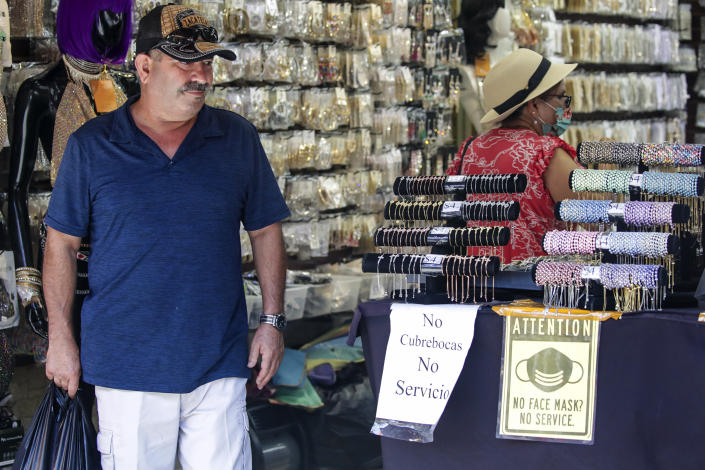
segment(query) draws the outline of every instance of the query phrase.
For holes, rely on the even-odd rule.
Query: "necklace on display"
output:
[[[83,60],[67,55],[62,55],[69,79],[58,107],[54,127],[54,135],[52,143],[52,151],[50,181],[54,184],[69,136],[83,124],[98,115],[115,110],[127,100],[124,92],[111,76],[106,66]]]
[[[87,84],[91,81],[100,79],[102,74],[107,72],[106,67],[102,64],[95,63],[76,58],[66,54],[62,56],[67,69],[69,77],[72,81]]]

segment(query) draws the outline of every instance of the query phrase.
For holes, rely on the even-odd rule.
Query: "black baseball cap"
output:
[[[187,6],[170,4],[157,6],[140,19],[136,41],[136,53],[146,53],[151,50],[156,49],[181,62],[195,62],[207,59],[217,55],[228,60],[235,60],[236,56],[234,52],[218,44],[218,35],[216,29],[209,24],[205,16]]]

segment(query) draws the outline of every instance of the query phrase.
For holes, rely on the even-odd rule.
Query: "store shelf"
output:
[[[58,46],[55,45],[56,41],[55,37],[48,38],[46,37],[11,37],[10,40],[12,57],[14,63],[30,61],[37,61],[37,51],[43,49],[49,52],[47,45],[53,43],[54,43],[52,47],[58,55]]]
[[[318,266],[324,264],[331,264],[348,262],[356,258],[362,257],[362,255],[354,254],[354,249],[351,247],[347,247],[339,250],[330,250],[327,257],[319,257],[303,260],[293,257],[288,257],[286,265],[289,270],[309,270],[314,269]],[[250,262],[242,263],[242,272],[245,273],[249,271],[253,271],[255,268],[254,262]]]
[[[670,70],[669,66],[662,64],[632,64],[628,63],[624,64],[612,63],[593,63],[579,62],[577,67],[578,71],[593,72],[624,73],[632,72],[637,73],[666,72],[681,73],[682,72]],[[572,60],[568,60],[565,62],[573,62]]]
[[[643,25],[654,24],[667,25],[677,20],[662,19],[656,18],[652,19],[631,17],[618,15],[611,15],[592,13],[578,13],[559,11],[555,11],[556,20],[595,23],[623,24],[628,25]]]
[[[665,118],[675,116],[680,112],[679,110],[673,111],[657,110],[659,111],[646,111],[640,112],[622,111],[612,112],[600,111],[588,113],[573,113],[572,118],[574,122],[593,121],[599,121],[606,120],[610,121],[627,120],[639,120]]]
[[[693,39],[688,40],[680,39],[679,41],[680,45],[688,45],[697,48],[702,45],[705,45],[705,41],[701,40]]]
[[[350,261],[354,258],[360,258],[362,255],[353,256],[353,248],[348,247],[340,250],[331,250],[328,255],[329,256],[323,257],[313,258],[309,260],[300,260],[293,258],[289,258],[287,261],[287,268],[293,270],[307,270],[312,269],[322,264],[327,264],[342,263]]]

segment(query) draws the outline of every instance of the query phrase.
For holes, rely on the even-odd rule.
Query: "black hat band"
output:
[[[499,105],[493,108],[496,112],[500,115],[512,108],[524,102],[524,101],[529,94],[537,88],[548,71],[551,65],[551,62],[543,57],[540,63],[536,70],[530,78],[526,87],[518,91],[508,99]]]

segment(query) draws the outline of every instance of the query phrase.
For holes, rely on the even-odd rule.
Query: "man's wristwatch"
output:
[[[275,327],[277,330],[282,331],[287,327],[287,321],[285,315],[281,314],[270,315],[266,314],[261,314],[259,320],[260,324],[265,323],[269,324]]]

